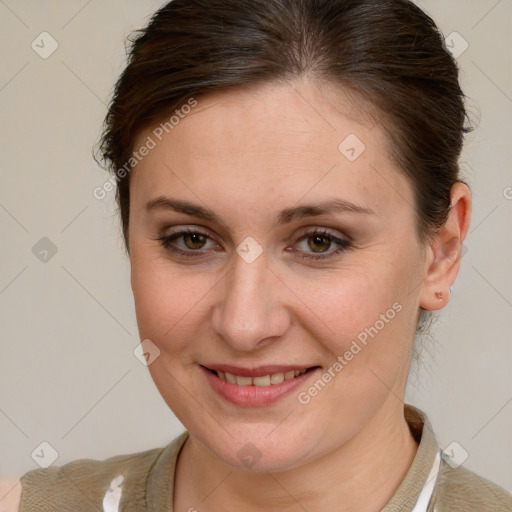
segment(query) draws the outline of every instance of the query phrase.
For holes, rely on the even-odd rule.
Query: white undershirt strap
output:
[[[438,450],[435,457],[433,465],[427,478],[424,486],[420,494],[417,503],[411,512],[427,512],[429,504],[440,468],[441,460],[440,451]]]

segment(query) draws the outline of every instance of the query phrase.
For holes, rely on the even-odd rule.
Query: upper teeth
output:
[[[282,372],[266,375],[256,377],[242,376],[236,375],[226,372],[216,371],[216,374],[222,379],[230,383],[241,385],[269,386],[272,384],[279,384],[285,380],[289,380],[302,374],[306,373],[307,369],[300,370],[293,370],[286,372]]]

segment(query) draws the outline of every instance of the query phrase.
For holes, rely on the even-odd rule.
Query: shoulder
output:
[[[457,511],[476,510],[491,510],[497,512],[510,512],[512,509],[512,495],[507,491],[496,484],[474,472],[460,466],[456,468],[453,468],[443,460],[434,491],[435,504],[438,505],[440,510],[453,510]]]
[[[169,445],[139,452],[114,456],[103,460],[89,459],[77,459],[63,465],[28,471],[19,479],[21,492],[18,496],[19,503],[18,508],[9,508],[4,512],[21,512],[67,510],[72,503],[74,510],[105,510],[105,506],[111,510],[107,503],[114,502],[120,506],[119,510],[146,510],[146,482],[153,467],[163,455],[172,452],[176,442],[176,438]],[[0,512],[5,511],[0,507]]]
[[[6,479],[0,480],[0,512],[18,512],[19,508],[21,493],[21,484],[19,478],[13,478],[11,479]]]

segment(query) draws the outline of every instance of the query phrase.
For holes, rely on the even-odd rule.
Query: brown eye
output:
[[[296,256],[305,260],[326,260],[352,248],[351,241],[339,237],[327,230],[323,229],[319,230],[318,229],[304,234],[299,240],[297,245],[299,250],[294,251]]]
[[[314,251],[312,252],[323,252],[329,248],[332,242],[330,238],[322,235],[315,235],[307,237],[308,243],[308,247]]]
[[[192,249],[201,249],[206,242],[207,237],[199,233],[187,233],[183,235],[183,241],[187,248]]]
[[[218,250],[220,247],[208,234],[192,229],[188,229],[171,234],[160,236],[158,239],[163,247],[170,252],[176,253],[181,256],[200,257],[204,257],[206,252],[210,249]]]

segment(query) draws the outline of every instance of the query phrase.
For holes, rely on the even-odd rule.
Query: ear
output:
[[[471,193],[467,185],[458,181],[452,186],[450,212],[446,223],[432,241],[425,260],[425,275],[420,294],[420,307],[427,310],[438,310],[443,308],[450,299],[450,288],[455,280],[459,270],[462,251],[462,244],[468,232],[471,214]]]

